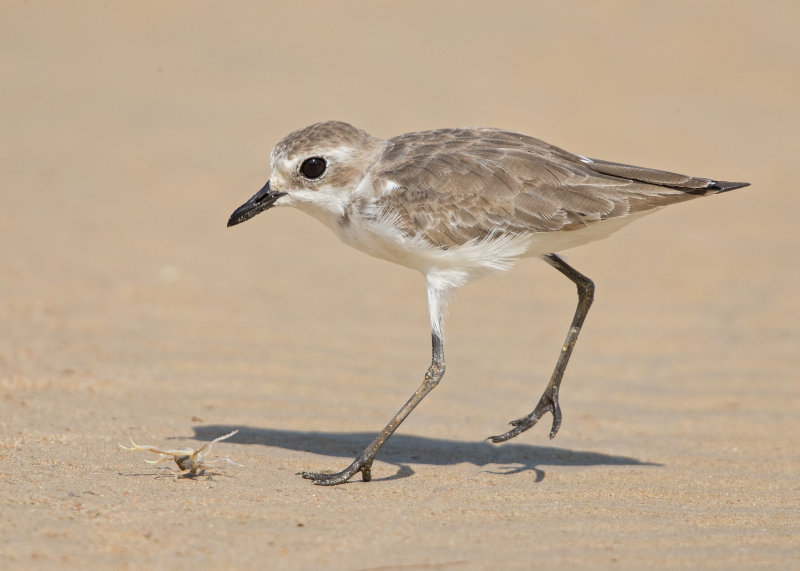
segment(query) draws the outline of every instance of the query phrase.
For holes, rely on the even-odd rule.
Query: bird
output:
[[[607,237],[629,223],[664,206],[745,187],[750,183],[721,181],[595,159],[571,153],[533,137],[512,131],[490,128],[449,128],[407,133],[386,139],[378,138],[344,121],[323,121],[292,132],[279,141],[270,154],[270,175],[265,185],[230,215],[227,226],[235,226],[273,207],[295,207],[322,222],[346,244],[369,254],[421,272],[425,278],[432,344],[432,359],[421,384],[372,442],[345,469],[338,472],[299,472],[316,485],[341,485],[360,472],[363,482],[372,480],[372,466],[377,453],[418,403],[439,384],[445,373],[443,314],[450,295],[457,289],[486,274],[508,271],[520,258],[539,257],[576,285],[578,302],[556,365],[541,397],[531,413],[513,421],[509,430],[488,439],[495,443],[506,441],[533,427],[547,412],[553,417],[549,438],[554,438],[562,423],[559,395],[562,378],[594,296],[594,282],[567,263],[558,252]]]

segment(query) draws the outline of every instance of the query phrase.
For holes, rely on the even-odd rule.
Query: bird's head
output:
[[[329,121],[312,125],[287,135],[275,146],[270,156],[270,178],[261,190],[233,212],[227,223],[229,227],[245,221],[273,206],[296,206],[315,214],[322,211],[340,215],[354,190],[362,180],[373,162],[382,149],[384,142],[349,124],[337,121]]]

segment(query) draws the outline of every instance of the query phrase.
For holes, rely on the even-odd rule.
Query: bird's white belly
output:
[[[520,257],[533,257],[561,251],[605,238],[646,213],[642,213],[594,222],[581,229],[547,232],[536,232],[519,235],[499,234],[447,249],[438,248],[420,239],[410,239],[388,220],[362,217],[343,219],[325,211],[310,208],[307,212],[331,228],[344,243],[367,254],[420,271],[427,276],[434,274],[447,275],[454,285],[460,285],[488,273],[508,270]]]
[[[555,253],[568,249],[606,238],[618,230],[645,215],[654,212],[659,208],[655,208],[646,212],[641,212],[589,223],[583,228],[572,230],[564,230],[552,232],[541,232],[531,234],[525,257],[540,256],[550,253]]]

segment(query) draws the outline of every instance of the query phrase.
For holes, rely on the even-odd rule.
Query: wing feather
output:
[[[378,169],[373,175],[376,188],[385,188],[385,181],[393,181],[392,191],[378,198],[379,209],[393,217],[409,237],[424,239],[437,246],[447,248],[499,234],[517,234],[578,229],[597,221],[650,210],[673,203],[732,188],[733,184],[577,156],[539,140],[516,133],[491,129],[448,129],[402,135],[388,140]]]

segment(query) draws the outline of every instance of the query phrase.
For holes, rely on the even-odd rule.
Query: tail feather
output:
[[[734,182],[718,181],[714,181],[714,185],[709,188],[717,190],[718,193],[726,192],[732,190],[749,186],[751,184],[747,182]]]
[[[737,182],[717,181],[705,178],[691,176],[665,171],[595,159],[588,159],[584,163],[597,172],[604,174],[654,185],[672,188],[684,191],[689,194],[701,195],[714,194],[748,186],[747,182]]]

